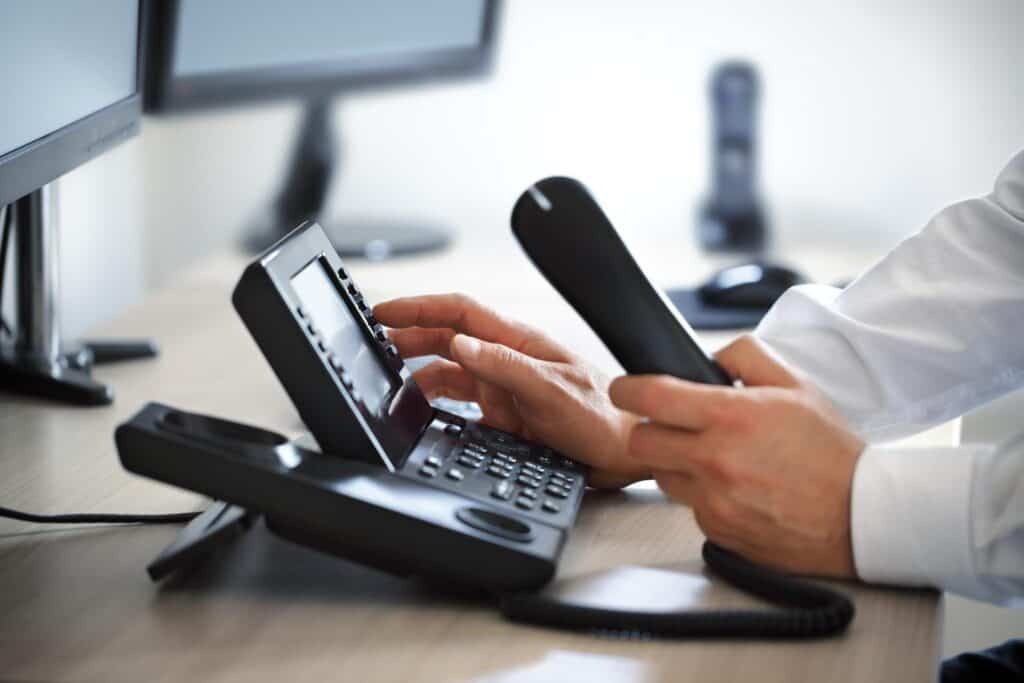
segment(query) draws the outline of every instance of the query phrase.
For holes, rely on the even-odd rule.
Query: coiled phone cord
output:
[[[500,610],[510,620],[555,628],[629,636],[646,636],[676,638],[820,638],[838,634],[845,630],[854,617],[855,609],[849,598],[835,590],[800,580],[753,563],[709,541],[704,543],[701,555],[712,570],[734,586],[783,608],[763,610],[744,609],[673,612],[656,612],[604,609],[568,603],[533,593],[517,593],[503,596],[500,601]]]

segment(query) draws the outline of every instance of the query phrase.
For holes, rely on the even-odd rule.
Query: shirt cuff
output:
[[[940,587],[952,578],[973,575],[972,546],[970,520],[970,496],[974,461],[985,449],[984,445],[955,447],[917,448],[867,447],[859,458],[854,474],[851,496],[851,534],[856,571],[863,581],[878,583]]]

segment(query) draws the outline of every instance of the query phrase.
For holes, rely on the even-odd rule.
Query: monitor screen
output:
[[[429,2],[402,0],[291,0],[182,0],[176,28],[177,40],[174,51],[172,72],[177,76],[192,76],[321,63],[353,62],[457,48],[472,48],[480,42],[485,8],[484,0],[436,0]]]
[[[342,92],[480,76],[489,68],[494,47],[494,28],[499,0],[373,0],[166,0],[154,1],[144,4],[144,21],[147,49],[145,57],[145,110],[156,113],[286,97],[321,99]]]
[[[0,127],[0,157],[48,135],[136,93],[138,0],[68,0],[60,2],[41,2],[37,0],[5,0],[0,28],[0,91],[3,95],[3,123]]]
[[[338,284],[321,259],[316,259],[291,278],[291,285],[307,315],[330,351],[334,353],[346,372],[351,376],[354,387],[368,413],[382,420],[387,416],[387,402],[393,392],[401,385],[393,381],[393,375],[382,362],[375,344],[371,342],[364,324],[355,315],[338,291]]]

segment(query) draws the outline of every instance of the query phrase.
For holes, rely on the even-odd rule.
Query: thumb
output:
[[[760,341],[751,335],[744,335],[725,347],[715,354],[716,360],[731,378],[740,380],[747,386],[774,386],[794,388],[802,386],[798,375]]]
[[[541,373],[541,362],[529,356],[498,343],[485,342],[463,334],[458,334],[452,338],[450,351],[453,359],[478,378],[521,397],[526,398],[537,391],[541,384],[538,380]]]

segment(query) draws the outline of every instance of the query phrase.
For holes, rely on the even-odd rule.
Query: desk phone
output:
[[[565,601],[531,590],[550,580],[576,514],[588,472],[585,467],[541,445],[467,421],[428,403],[362,294],[316,223],[305,223],[247,267],[234,292],[233,304],[310,430],[315,442],[290,441],[275,433],[151,404],[117,430],[118,451],[127,469],[224,500],[203,514],[149,568],[155,578],[189,562],[261,512],[269,528],[285,538],[383,569],[491,591],[507,618],[556,628],[678,637],[806,638],[840,634],[856,611],[847,597],[824,586],[806,583],[754,564],[711,542],[704,543],[703,558],[717,575],[776,606],[767,610],[654,611],[605,608]],[[587,189],[572,178],[548,178],[527,189],[512,210],[512,231],[538,269],[592,327],[628,372],[669,374],[692,381],[728,385],[733,381],[702,349],[686,323],[647,278]]]
[[[312,438],[293,442],[273,432],[151,404],[116,432],[121,461],[131,471],[194,490],[264,515],[268,528],[286,538],[390,571],[494,590],[537,587],[550,579],[578,510],[588,468],[548,448],[430,406],[359,288],[317,223],[307,222],[293,231],[246,268],[231,297],[235,308],[310,431]],[[166,556],[157,567],[174,568]]]

